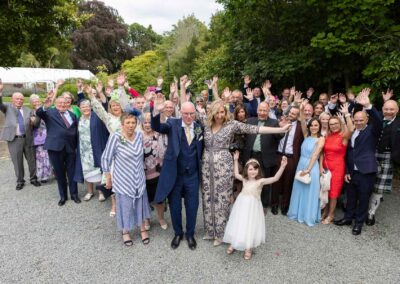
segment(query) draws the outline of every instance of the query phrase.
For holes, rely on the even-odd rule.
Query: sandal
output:
[[[164,230],[166,230],[168,227],[168,225],[166,221],[164,220],[160,220],[159,223],[160,223],[160,227]]]
[[[234,253],[235,251],[235,249],[231,246],[229,246],[226,252],[229,256],[230,255]]]
[[[116,213],[115,211],[110,211],[109,216],[111,217],[115,217]]]
[[[252,257],[252,250],[250,249],[248,250],[246,249],[243,256],[245,260],[250,260]]]
[[[146,225],[144,225],[145,231],[149,231],[151,227],[150,224],[150,223]]]
[[[129,232],[125,232],[127,233],[122,233],[123,238],[125,246],[128,246],[129,247],[133,245],[133,242],[130,238],[130,237]],[[123,237],[126,235],[128,235],[129,237],[129,239],[127,240]]]
[[[219,246],[222,244],[222,240],[220,239],[215,239],[213,243],[213,245],[214,247]]]
[[[146,245],[150,243],[150,239],[148,235],[147,230],[141,230],[141,234],[142,242],[145,246]],[[143,238],[143,233],[146,233],[147,234],[147,238],[145,235],[145,238]]]
[[[84,196],[83,200],[85,201],[89,201],[94,195],[93,193],[89,193],[89,192]]]
[[[334,220],[334,217],[330,216],[326,217],[323,221],[322,219],[321,224],[327,225],[328,224],[332,224]]]

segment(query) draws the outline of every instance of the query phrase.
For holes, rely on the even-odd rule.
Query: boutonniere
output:
[[[199,127],[195,127],[194,130],[195,135],[197,140],[198,140],[202,132],[202,129]]]
[[[120,140],[121,144],[125,144],[124,145],[127,143],[127,139],[122,135],[121,134]]]

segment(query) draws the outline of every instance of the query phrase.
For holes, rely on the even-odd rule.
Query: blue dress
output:
[[[289,210],[287,215],[291,220],[295,220],[301,223],[305,223],[309,226],[312,226],[320,222],[321,214],[319,201],[320,189],[320,182],[319,165],[318,160],[316,160],[310,173],[311,179],[311,183],[307,184],[294,180]],[[301,156],[296,171],[303,170],[307,168],[313,153],[317,146],[318,138],[307,137],[302,144],[301,149]]]

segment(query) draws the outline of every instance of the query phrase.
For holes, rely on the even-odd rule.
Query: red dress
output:
[[[325,169],[329,169],[332,175],[331,182],[331,187],[329,193],[329,198],[339,198],[343,185],[344,181],[345,167],[345,157],[347,145],[343,145],[343,133],[337,132],[327,135],[325,142],[324,149],[324,158],[323,165]]]

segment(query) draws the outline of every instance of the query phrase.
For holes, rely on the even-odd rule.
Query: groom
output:
[[[201,158],[203,146],[203,132],[201,126],[195,122],[195,106],[190,102],[183,102],[181,109],[182,119],[168,119],[166,123],[160,123],[160,114],[151,117],[151,128],[159,133],[168,134],[168,146],[166,151],[154,201],[154,203],[163,202],[168,196],[172,223],[175,232],[175,236],[171,243],[171,248],[176,249],[183,237],[182,220],[182,197],[183,197],[186,210],[186,236],[189,248],[193,251],[197,245],[194,236],[199,199],[199,175]],[[158,111],[162,112],[164,107],[159,107]]]

